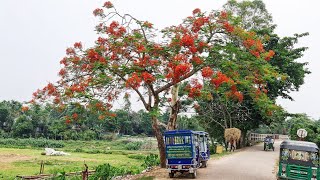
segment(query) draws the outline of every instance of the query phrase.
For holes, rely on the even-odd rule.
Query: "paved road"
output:
[[[280,141],[275,141],[275,151],[263,151],[263,144],[256,145],[245,149],[245,150],[236,153],[222,158],[217,160],[210,160],[207,168],[200,168],[197,174],[197,179],[202,180],[272,180],[276,179],[275,172],[274,168],[279,155],[279,149]],[[179,177],[177,178],[173,178],[173,180],[180,179],[190,179],[186,177]]]

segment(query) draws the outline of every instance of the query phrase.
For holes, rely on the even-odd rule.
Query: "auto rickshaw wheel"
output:
[[[208,167],[207,166],[207,161],[202,161],[201,163],[201,167],[204,168]]]
[[[194,173],[191,173],[191,178],[194,179],[195,179],[197,174],[195,170]]]
[[[174,177],[174,173],[169,173],[169,177],[172,178]]]

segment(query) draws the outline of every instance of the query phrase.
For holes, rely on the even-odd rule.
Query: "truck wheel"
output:
[[[191,178],[194,179],[195,179],[197,174],[196,171],[193,173],[191,173]]]
[[[174,177],[174,173],[169,173],[169,177],[172,178]]]

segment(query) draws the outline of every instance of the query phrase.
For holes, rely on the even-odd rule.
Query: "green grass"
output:
[[[140,158],[151,153],[158,153],[157,149],[136,151],[129,150],[125,150],[125,145],[129,141],[124,139],[120,139],[113,141],[63,141],[65,147],[54,149],[57,150],[62,151],[72,154],[69,156],[49,156],[41,155],[41,152],[44,152],[44,148],[30,147],[31,146],[14,148],[2,147],[0,145],[0,179],[14,179],[18,175],[34,175],[39,174],[41,161],[44,161],[44,174],[54,174],[60,172],[68,172],[83,171],[85,162],[88,166],[90,170],[92,170],[99,165],[107,163],[113,166],[125,168],[133,170],[135,172],[144,170],[143,169],[142,165],[145,160]]]
[[[77,153],[73,153],[69,156],[47,156],[41,155],[42,150],[24,149],[4,148],[0,148],[0,168],[1,170],[0,175],[0,179],[13,179],[17,175],[32,175],[39,174],[40,166],[42,160],[45,164],[44,169],[44,174],[51,174],[63,171],[67,172],[82,171],[85,163],[89,166],[89,169],[93,169],[100,164],[109,163],[114,166],[121,167],[134,168],[138,168],[139,170],[143,170],[143,167],[141,167],[143,160],[129,158],[127,155],[115,154],[97,154]]]

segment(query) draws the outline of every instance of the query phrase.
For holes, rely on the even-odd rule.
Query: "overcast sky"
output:
[[[65,54],[65,49],[70,46],[75,42],[81,41],[85,47],[90,47],[93,43],[97,36],[93,30],[97,20],[91,13],[96,7],[100,7],[106,1],[96,0],[0,0],[0,7],[0,95],[0,101],[5,100],[12,100],[25,101],[30,100],[34,91],[44,86],[49,82],[55,82],[58,78],[57,74],[60,68],[59,62]],[[279,105],[280,104],[291,113],[307,113],[311,118],[319,119],[320,115],[320,110],[318,106],[320,99],[319,91],[320,87],[319,55],[320,29],[319,23],[320,15],[319,5],[320,1],[316,0],[300,1],[302,0],[264,0],[268,10],[273,16],[274,22],[278,25],[276,31],[280,36],[290,36],[296,33],[310,32],[309,36],[304,38],[299,42],[298,46],[308,46],[309,50],[305,54],[305,56],[298,61],[305,62],[309,62],[308,68],[313,73],[307,76],[304,83],[299,92],[291,93],[295,101],[282,100],[278,100]],[[180,23],[182,19],[190,15],[193,9],[199,8],[205,11],[209,11],[213,9],[220,9],[227,0],[115,0],[114,3],[118,11],[128,13],[141,20],[147,20],[153,23],[155,27],[159,29]]]

